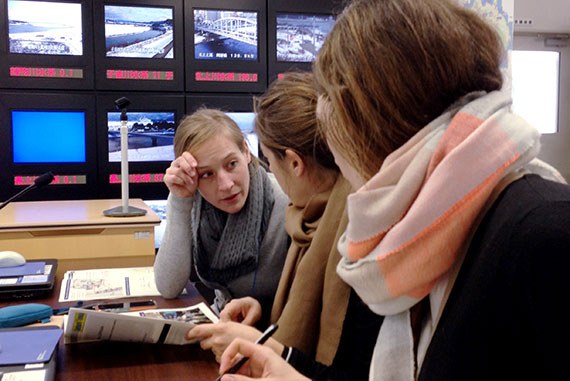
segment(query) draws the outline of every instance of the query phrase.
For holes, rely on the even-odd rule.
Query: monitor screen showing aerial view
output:
[[[35,1],[8,0],[9,45],[10,53],[23,54],[64,55],[83,56],[83,45],[81,4],[77,3],[47,2]]]
[[[171,112],[127,112],[128,119],[127,123],[128,135],[128,160],[131,162],[170,161],[174,160],[174,149],[173,142],[175,131],[175,113]],[[121,112],[108,112],[107,116],[108,124],[109,162],[121,162],[120,128],[121,126],[120,116]]]
[[[258,60],[258,53],[257,12],[228,11],[216,10],[194,9],[194,33],[195,59],[200,60]]]
[[[289,14],[277,14],[277,61],[288,62],[313,62],[327,35],[333,27],[335,20],[333,16],[329,15]]]
[[[106,57],[149,58],[160,58],[173,59],[174,53],[173,10],[169,8],[118,6],[105,5],[105,29]]]

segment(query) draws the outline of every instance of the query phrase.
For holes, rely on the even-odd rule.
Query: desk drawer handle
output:
[[[106,229],[102,228],[95,229],[80,229],[58,230],[48,230],[34,231],[30,231],[30,235],[40,237],[46,236],[50,236],[73,235],[95,235],[100,234]]]

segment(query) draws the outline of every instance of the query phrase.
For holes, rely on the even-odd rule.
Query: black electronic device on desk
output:
[[[46,297],[52,290],[54,286],[57,263],[57,259],[45,259],[43,260],[33,260],[27,261],[23,264],[18,266],[0,267],[0,300],[31,299]]]

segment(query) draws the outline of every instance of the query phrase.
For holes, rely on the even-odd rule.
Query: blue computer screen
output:
[[[85,122],[85,113],[76,111],[12,111],[13,163],[80,163],[86,161]]]

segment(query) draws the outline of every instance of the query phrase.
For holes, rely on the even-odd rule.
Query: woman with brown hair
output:
[[[256,129],[262,149],[270,164],[270,169],[291,201],[286,211],[286,229],[292,240],[281,276],[271,314],[270,322],[278,324],[279,329],[267,343],[275,352],[288,358],[289,362],[305,373],[324,372],[323,376],[355,380],[366,379],[375,337],[369,333],[378,331],[382,318],[372,313],[336,274],[336,267],[340,259],[336,244],[347,223],[345,210],[346,198],[352,188],[340,173],[328,148],[317,132],[316,109],[318,98],[311,73],[286,73],[283,78],[273,82],[265,94],[255,101]],[[198,326],[189,331],[188,339],[200,338],[202,348],[211,350],[219,356],[235,336],[254,341],[262,334],[250,325],[256,322],[261,311],[259,304],[254,298],[233,299],[220,314],[222,323]],[[332,365],[330,369],[322,365]]]
[[[562,302],[568,294],[567,270],[570,266],[570,189],[555,169],[536,159],[539,149],[539,132],[510,111],[510,95],[501,91],[502,77],[499,68],[502,48],[494,31],[477,15],[447,0],[358,0],[351,3],[338,18],[315,62],[314,71],[321,93],[317,112],[326,140],[342,172],[357,191],[348,197],[347,205],[349,222],[338,246],[343,257],[336,271],[374,312],[385,317],[373,352],[370,380],[562,379],[567,376],[565,361],[570,353],[565,343],[570,342],[567,303]],[[237,339],[222,356],[221,372],[227,369],[236,352],[251,358],[248,369],[252,377],[301,378],[266,349]]]
[[[215,291],[213,309],[219,312],[231,298],[254,296],[267,308],[271,307],[288,246],[288,239],[284,226],[284,211],[288,200],[273,175],[267,173],[250,153],[242,132],[235,122],[222,111],[203,108],[183,119],[177,129],[174,140],[175,159],[167,170],[164,180],[170,192],[167,204],[167,226],[154,265],[154,269],[157,288],[164,297],[175,298],[181,293],[188,281],[193,268],[204,285]]]

